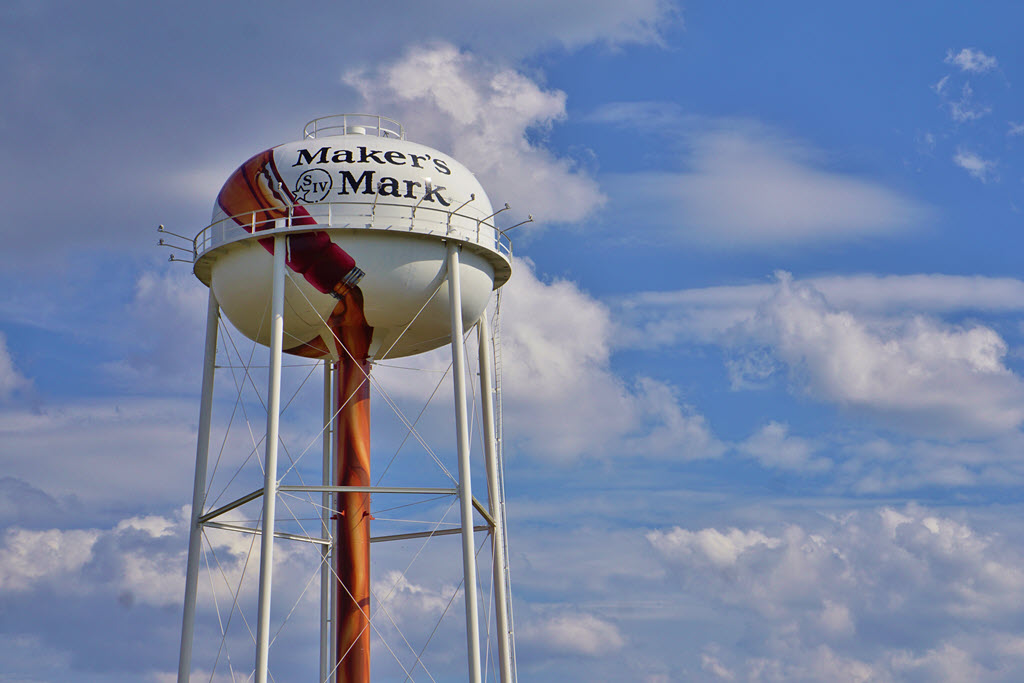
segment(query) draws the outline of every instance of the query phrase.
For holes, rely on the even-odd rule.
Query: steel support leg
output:
[[[321,550],[320,602],[320,683],[328,683],[333,677],[332,673],[333,668],[331,654],[331,596],[333,580],[331,574],[331,545],[322,545]],[[323,384],[323,429],[322,484],[329,487],[332,483],[331,472],[333,434],[333,418],[332,361],[328,359],[323,362],[324,371]],[[330,521],[331,494],[325,491],[322,495],[321,510],[321,535],[324,540],[330,539]]]
[[[267,424],[260,567],[256,644],[255,683],[267,683],[269,653],[271,592],[273,568],[273,552],[277,489],[277,457],[278,453],[281,376],[283,340],[283,320],[285,277],[285,236],[276,235],[273,259],[273,286],[270,349],[270,368],[268,385]]]
[[[490,515],[495,523],[492,535],[492,557],[496,623],[498,638],[498,649],[501,683],[512,683],[512,676],[505,549],[505,536],[503,506],[498,476],[499,472],[497,441],[495,430],[494,381],[491,334],[486,312],[484,312],[478,323],[479,363],[481,386],[483,431]]]
[[[459,248],[453,240],[448,240],[447,255],[451,337],[459,472],[459,487],[462,533],[469,678],[470,683],[481,683],[481,672],[478,615],[478,598],[476,573],[470,464],[470,451],[465,374],[465,356],[463,346],[464,331],[462,317],[461,288],[459,268]]]
[[[202,532],[199,521],[205,501],[207,469],[210,438],[215,362],[218,332],[219,307],[212,288],[209,292],[200,411],[198,429],[196,463],[191,515],[183,617],[177,683],[187,683],[190,675],[199,570],[202,541]]]

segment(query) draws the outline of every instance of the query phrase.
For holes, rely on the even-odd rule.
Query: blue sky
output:
[[[189,236],[207,225],[216,192],[234,167],[257,151],[298,138],[307,120],[333,113],[368,111],[399,119],[412,139],[449,153],[475,171],[495,204],[512,203],[509,221],[537,219],[513,233],[518,261],[502,299],[506,472],[520,678],[531,681],[1013,681],[1024,671],[1024,529],[1019,489],[1024,477],[1024,282],[1019,271],[1020,210],[1024,205],[1024,75],[1017,3],[814,3],[664,2],[380,3],[358,10],[334,4],[75,3],[9,2],[0,19],[0,196],[6,209],[0,317],[0,681],[166,681],[175,671],[198,403],[206,289],[155,245],[157,223]],[[412,637],[437,620],[454,587],[448,546],[439,545],[395,591],[392,617]],[[415,411],[447,365],[443,352],[415,360],[418,374],[382,368],[381,381],[405,410]],[[314,625],[298,617],[277,650],[277,671],[306,673],[315,657]],[[435,680],[463,679],[458,618],[445,617],[428,664]],[[374,403],[375,469],[403,435],[384,402]],[[197,666],[208,678],[218,641],[212,602],[205,598]],[[300,391],[312,410],[285,419],[298,450],[315,432],[317,388]],[[455,465],[442,409],[424,430],[450,468]],[[284,551],[279,570],[299,586],[311,570],[308,556]],[[402,560],[400,550],[379,552],[375,580],[385,583]],[[217,546],[237,570],[249,541],[224,536]],[[234,635],[236,673],[250,666],[243,635]],[[385,679],[397,670],[380,649],[374,669]],[[225,421],[234,397],[224,380],[219,398]],[[233,680],[221,660],[213,680]]]

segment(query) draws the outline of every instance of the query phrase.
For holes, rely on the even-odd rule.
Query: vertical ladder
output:
[[[501,307],[502,291],[498,288],[492,327],[492,342],[494,362],[494,374],[496,418],[495,428],[497,445],[499,488],[499,506],[502,527],[507,532],[502,534],[504,565],[508,603],[508,610],[510,649],[512,657],[512,675],[514,680],[518,680],[515,640],[514,616],[512,604],[511,582],[509,561],[507,523],[505,500],[503,418],[502,394]]]

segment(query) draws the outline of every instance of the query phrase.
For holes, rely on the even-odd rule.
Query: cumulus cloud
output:
[[[725,450],[705,418],[684,402],[675,387],[651,377],[623,378],[611,363],[617,329],[610,309],[568,280],[541,281],[529,261],[516,259],[514,277],[502,288],[501,313],[502,397],[506,440],[520,452],[565,463],[584,457],[658,457],[688,459],[717,457]],[[420,358],[404,359],[403,364],[433,372],[410,378],[390,373],[386,363],[375,371],[384,389],[396,395],[420,398],[427,396],[450,361],[446,350]]]
[[[553,155],[537,138],[566,117],[564,92],[548,90],[524,74],[506,66],[489,62],[443,42],[427,47],[413,48],[398,60],[373,69],[350,69],[343,80],[359,92],[368,110],[385,112],[404,121],[412,138],[450,153],[478,175],[496,207],[507,201],[522,215],[530,212],[543,222],[576,222],[591,214],[606,201],[595,181],[575,166],[571,160]]]
[[[165,652],[177,647],[186,568],[186,552],[190,514],[187,505],[163,515],[136,516],[87,529],[40,529],[8,528],[0,537],[0,602],[7,610],[27,606],[26,618],[0,624],[0,643],[16,637],[37,641],[40,648],[49,648],[70,660],[61,664],[67,671],[89,666],[97,658],[102,662],[118,649],[123,653],[118,665],[132,680],[141,680],[164,662],[153,658],[150,648]],[[252,635],[245,623],[253,624],[258,586],[258,537],[206,528],[199,594],[195,649],[197,666],[214,666],[220,646],[221,628],[227,629],[226,652],[251,659]],[[304,544],[278,543],[275,548],[275,625],[283,623],[285,613],[301,600],[307,613],[315,614],[316,591],[305,590],[317,575],[318,552]],[[123,652],[122,644],[98,645],[92,637],[66,638],[65,621],[102,624],[105,639],[115,635],[121,644],[130,635],[141,637],[143,656]],[[290,632],[303,632],[314,619],[296,618]],[[229,669],[221,650],[216,680]],[[222,519],[238,524],[248,524],[237,511]],[[287,630],[281,634],[285,642],[294,637]],[[295,646],[290,642],[281,649],[285,653]],[[53,596],[59,596],[59,607],[53,608]],[[211,584],[216,587],[217,597],[210,593]],[[29,665],[24,671],[42,671]]]
[[[1020,548],[1001,536],[955,518],[913,505],[900,509],[888,507],[856,511],[775,529],[687,529],[676,527],[647,533],[650,546],[682,584],[682,591],[699,604],[730,611],[747,626],[745,646],[729,648],[705,635],[711,668],[750,680],[890,680],[919,675],[929,680],[997,680],[1024,664],[1024,650],[1016,646],[1016,602],[1024,596],[1024,573],[1020,569]]]
[[[121,380],[136,382],[159,378],[163,386],[168,387],[173,383],[191,389],[198,387],[208,296],[208,291],[187,268],[173,268],[161,272],[145,271],[140,274],[135,283],[134,297],[126,312],[136,331],[134,341],[126,350],[123,359],[108,366],[108,371]]]
[[[0,593],[27,590],[39,582],[54,578],[69,578],[79,571],[92,557],[92,550],[99,533],[89,530],[64,530],[52,529],[39,531],[11,528],[6,531],[0,551]]]
[[[765,425],[753,435],[738,445],[737,449],[743,454],[756,459],[767,467],[799,471],[822,471],[831,468],[831,462],[825,458],[815,457],[816,447],[810,440],[790,435],[788,426],[774,421]]]
[[[432,623],[454,604],[461,604],[461,588],[454,585],[442,585],[438,587],[432,587],[412,582],[401,571],[389,570],[373,581],[372,590],[378,603],[375,609],[382,609],[388,613],[388,621],[402,627],[409,621],[426,620]]]
[[[615,187],[616,201],[628,202],[631,215],[639,211],[642,224],[650,224],[680,240],[722,248],[749,248],[777,244],[820,243],[851,240],[870,235],[888,235],[916,226],[929,212],[923,205],[872,180],[824,168],[802,145],[776,136],[761,128],[741,123],[720,123],[689,136],[688,171],[613,175],[608,185]]]
[[[0,430],[5,435],[0,444],[0,466],[6,474],[32,483],[55,498],[74,497],[86,505],[105,507],[116,502],[120,504],[180,500],[183,493],[191,490],[195,437],[196,406],[189,400],[144,399],[136,397],[126,401],[104,401],[72,402],[48,406],[43,411],[13,410],[0,413]],[[83,482],[102,482],[102,486],[82,486]]]
[[[734,566],[743,554],[757,548],[773,549],[782,544],[780,539],[769,537],[758,531],[745,532],[735,528],[728,529],[725,533],[712,528],[692,532],[683,528],[677,527],[667,532],[657,531],[649,532],[646,536],[651,545],[663,556],[683,561],[702,561],[721,568]]]
[[[811,277],[799,281],[820,292],[832,306],[862,315],[888,315],[911,312],[939,315],[966,312],[986,312],[999,313],[1024,311],[1024,281],[1012,278],[931,274],[887,275],[860,274]],[[712,341],[720,338],[729,329],[753,316],[759,306],[773,294],[776,284],[729,285],[670,291],[656,291],[633,294],[619,301],[617,309],[631,325],[640,325],[641,334],[629,337],[630,343],[675,343],[680,340]],[[616,336],[628,336],[628,329],[622,329]]]
[[[998,65],[997,59],[973,48],[965,48],[956,53],[948,49],[944,62],[956,66],[962,71],[966,72],[981,73],[995,69]]]
[[[873,417],[900,431],[949,438],[990,437],[1014,432],[1024,419],[1024,383],[1006,366],[1007,344],[993,329],[977,324],[962,326],[947,324],[922,314],[978,309],[995,311],[1020,310],[1021,283],[1017,280],[936,276],[824,278],[799,282],[784,273],[775,284],[717,288],[635,296],[623,303],[624,321],[635,321],[638,332],[626,339],[635,344],[654,345],[685,339],[720,345],[738,354],[729,369],[738,376],[734,386],[744,387],[763,382],[781,366],[788,368],[794,384],[819,397]]]
[[[0,400],[8,400],[15,392],[25,388],[31,384],[29,380],[18,371],[8,348],[6,335],[0,331]]]
[[[532,645],[538,646],[551,653],[569,655],[580,655],[594,657],[611,655],[622,649],[626,641],[615,625],[591,614],[581,613],[568,613],[548,616],[523,626],[520,632],[520,639]]]
[[[509,436],[521,435],[537,455],[570,458],[585,454],[658,455],[687,458],[713,457],[722,451],[721,444],[714,438],[704,418],[680,401],[671,387],[651,378],[640,378],[634,383],[626,382],[615,373],[610,363],[614,329],[609,309],[567,280],[540,281],[526,262],[520,262],[516,275],[508,284],[502,300],[503,399]]]
[[[991,160],[987,160],[974,152],[961,148],[956,153],[953,158],[955,164],[966,171],[973,177],[983,182],[997,178],[996,173],[997,162]]]
[[[99,593],[116,595],[129,606],[137,601],[151,606],[167,606],[180,604],[183,594],[185,566],[184,542],[188,532],[188,507],[170,516],[153,515],[123,519],[109,528],[32,530],[15,527],[7,528],[0,546],[0,596],[40,589],[53,590],[78,598]]]
[[[1008,346],[994,330],[980,325],[966,327],[948,326],[919,316],[878,324],[831,307],[821,294],[782,275],[774,294],[751,323],[750,333],[768,343],[809,391],[832,401],[871,413],[892,425],[930,433],[960,436],[984,436],[1015,430],[1024,419],[1024,384],[1003,363]]]

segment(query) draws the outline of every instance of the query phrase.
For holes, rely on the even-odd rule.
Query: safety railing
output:
[[[368,230],[433,236],[453,239],[478,246],[498,254],[511,262],[512,243],[509,237],[496,226],[485,219],[437,208],[385,202],[353,202],[347,201],[295,205],[287,209],[288,216],[268,219],[260,217],[267,215],[267,210],[260,209],[224,218],[205,227],[193,238],[193,255],[196,260],[211,249],[257,236],[267,236],[281,232],[308,232],[320,229],[341,229]],[[295,222],[301,216],[294,211],[297,205],[304,209],[301,222]],[[307,219],[312,218],[317,224],[308,224]]]
[[[341,114],[322,117],[313,120],[306,124],[303,133],[304,139],[315,139],[319,137],[357,133],[387,138],[405,139],[404,127],[399,122],[384,116],[369,114]]]

